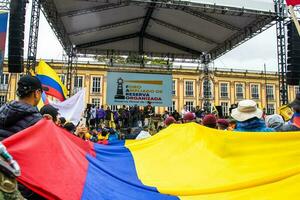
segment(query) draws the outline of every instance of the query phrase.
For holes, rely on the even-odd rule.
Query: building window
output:
[[[92,93],[101,93],[101,77],[93,77],[92,80]]]
[[[229,109],[228,102],[221,102],[222,112],[224,117],[230,116],[229,115]]]
[[[259,85],[251,85],[251,98],[254,99],[259,99]]]
[[[192,111],[194,108],[194,102],[192,101],[186,101],[186,103],[185,104],[188,111]]]
[[[272,85],[267,85],[266,88],[267,95],[267,99],[275,100],[274,99],[274,86]]]
[[[204,98],[208,98],[208,99],[212,98],[212,92],[213,94],[212,89],[212,81],[205,79],[203,82],[203,96]]]
[[[59,74],[61,75],[58,75],[62,83],[65,85],[66,81],[66,76],[63,74]]]
[[[167,109],[170,114],[176,110],[176,102],[174,101],[172,101],[172,107],[168,107]]]
[[[300,90],[299,86],[296,86],[294,87],[295,91],[295,97],[300,91]]]
[[[194,82],[192,81],[186,81],[185,84],[185,96],[194,96]]]
[[[176,96],[176,80],[173,80],[172,83],[172,95],[175,96]]]
[[[8,74],[2,74],[0,77],[0,90],[3,90],[1,91],[5,90],[5,92],[8,88],[9,76]]]
[[[101,102],[100,98],[92,98],[92,105],[95,105],[97,108],[101,106]]]
[[[229,97],[228,90],[228,83],[221,83],[220,86],[221,90],[221,94],[220,97],[223,98],[228,98]]]
[[[75,76],[74,79],[74,86],[73,84],[74,88],[73,86],[74,93],[76,93],[83,88],[83,76]]]
[[[267,113],[265,114],[270,115],[276,114],[275,113],[275,108],[274,104],[268,104],[267,107]]]
[[[236,93],[236,98],[239,99],[244,99],[244,85],[242,84],[236,84],[236,91],[235,89]]]
[[[4,105],[6,102],[6,96],[2,95],[0,97],[0,106]]]

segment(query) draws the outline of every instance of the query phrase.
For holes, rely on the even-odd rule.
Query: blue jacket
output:
[[[233,131],[240,132],[275,132],[275,130],[271,128],[267,128],[264,121],[260,119],[256,118],[255,118],[242,122],[237,122],[237,125],[235,130]]]

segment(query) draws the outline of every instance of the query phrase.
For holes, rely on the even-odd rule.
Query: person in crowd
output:
[[[195,118],[195,116],[192,112],[188,112],[184,114],[186,115],[183,116],[183,123],[186,123],[193,122]]]
[[[131,127],[138,127],[139,113],[138,106],[136,105],[130,109],[131,123]]]
[[[169,116],[169,112],[166,110],[165,110],[163,115],[162,116],[163,120],[166,120]]]
[[[175,111],[172,113],[172,115],[176,121],[179,121],[180,117],[180,115],[178,111],[177,110],[173,110]]]
[[[63,117],[59,117],[58,120],[58,125],[62,127],[63,127],[66,122],[66,119]]]
[[[285,132],[300,131],[300,128],[291,123],[285,123],[281,115],[274,114],[274,115],[267,116],[265,122],[267,127],[272,128],[276,131],[279,132]]]
[[[57,124],[58,124],[58,118],[57,118],[59,114],[58,109],[49,104],[48,105],[44,105],[40,110],[40,112],[43,116],[47,115],[51,116],[52,121]]]
[[[76,129],[74,133],[74,135],[75,135],[83,140],[85,140],[85,136],[87,132],[88,134],[88,128],[82,125],[77,127],[76,128]]]
[[[216,129],[217,127],[217,120],[216,116],[212,114],[209,114],[205,116],[202,121],[202,125],[207,127]]]
[[[118,111],[113,111],[114,124],[114,128],[119,129],[120,128],[119,125],[119,115]]]
[[[188,114],[189,110],[188,110],[186,105],[185,104],[181,112],[181,116],[184,117],[187,112]]]
[[[130,113],[128,107],[126,107],[122,114],[122,118],[123,122],[122,121],[123,127],[124,128],[128,128],[129,127],[129,123]]]
[[[75,134],[76,128],[76,126],[71,122],[66,122],[63,127],[65,129],[70,132],[70,133]]]
[[[195,114],[196,118],[196,121],[198,124],[201,120],[203,116],[202,115],[202,111],[199,106],[196,106]]]
[[[105,117],[106,115],[105,120],[105,126],[108,127],[113,127],[114,117],[113,118],[113,113],[110,108],[111,107],[107,106],[107,110],[105,112]]]
[[[229,121],[226,119],[218,119],[217,122],[217,126],[218,130],[227,130],[229,126]]]
[[[42,85],[38,78],[28,75],[26,75],[21,77],[17,84],[18,86],[17,91],[18,101],[13,101],[4,105],[0,109],[0,141],[37,123],[42,117],[41,113],[38,111],[37,106],[41,98],[42,92],[43,90],[47,92],[48,88],[42,87]],[[21,184],[20,183],[19,187],[21,194],[27,199],[45,199],[34,193]]]
[[[279,115],[277,114],[272,115],[266,116],[265,121],[266,125],[268,128],[272,128],[276,131],[280,131],[285,122],[284,122],[283,118]]]
[[[150,118],[151,117],[153,116],[155,112],[155,108],[152,106],[150,101],[148,101],[148,103],[146,107],[144,107],[145,121],[145,125],[150,126],[149,124]]]
[[[173,116],[170,116],[164,120],[164,125],[167,127],[172,124],[175,123],[176,123],[176,121]]]
[[[91,109],[91,104],[87,104],[87,106],[84,112],[84,116],[86,120],[86,126],[89,127],[90,126],[90,122],[91,112],[90,113]]]
[[[240,101],[237,108],[232,110],[231,116],[237,121],[237,125],[234,131],[245,132],[273,132],[276,131],[272,128],[270,128],[266,127],[265,123],[262,119],[263,111],[258,108],[256,102],[252,100],[242,100],[244,101]]]
[[[101,105],[101,106],[98,110],[97,108],[96,119],[97,127],[100,127],[102,123],[103,124],[104,123],[105,115],[105,113],[103,105]]]
[[[293,116],[289,123],[290,124],[291,124],[300,129],[300,94],[299,92],[296,96],[295,100],[290,104],[290,106],[293,110],[294,112]]]
[[[119,124],[120,128],[123,128],[124,127],[123,122],[123,112],[125,111],[126,107],[124,104],[123,106],[118,109],[119,120]]]
[[[96,107],[95,105],[92,105],[90,112],[90,126],[95,127],[96,127],[96,116],[97,112]]]
[[[42,116],[36,107],[41,99],[42,91],[48,89],[42,87],[41,82],[35,77],[27,75],[21,77],[18,83],[17,94],[20,100],[16,101],[12,101],[11,103],[4,104],[0,109],[0,141],[16,133],[33,125],[43,118]]]
[[[227,129],[228,131],[232,131],[236,128],[236,124],[237,124],[236,120],[232,118],[230,118],[229,121],[229,125]]]
[[[109,130],[109,134],[108,139],[110,142],[117,141],[119,138],[119,134],[115,129],[111,128]]]
[[[144,125],[144,111],[142,109],[138,108],[138,127],[143,127]]]

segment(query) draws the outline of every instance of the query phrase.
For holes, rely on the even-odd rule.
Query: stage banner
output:
[[[0,74],[2,74],[3,70],[3,64],[5,53],[5,45],[6,41],[7,27],[8,17],[8,13],[6,12],[1,12],[0,10]]]
[[[133,105],[144,106],[149,102],[151,102],[153,106],[164,106],[168,107],[172,106],[172,75],[154,74],[130,73],[108,72],[107,83],[107,104],[112,105],[124,105],[135,106]]]

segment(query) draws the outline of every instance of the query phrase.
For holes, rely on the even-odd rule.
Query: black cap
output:
[[[22,96],[22,94],[27,94],[36,90],[42,90],[46,91],[50,90],[46,87],[43,87],[39,79],[36,77],[28,75],[23,75],[18,82],[18,87],[17,91],[19,96]]]
[[[55,121],[57,118],[58,113],[59,115],[58,109],[54,107],[53,106],[48,104],[49,105],[45,105],[41,108],[40,112],[42,115],[46,114],[50,114],[48,115],[52,116],[53,120]]]

